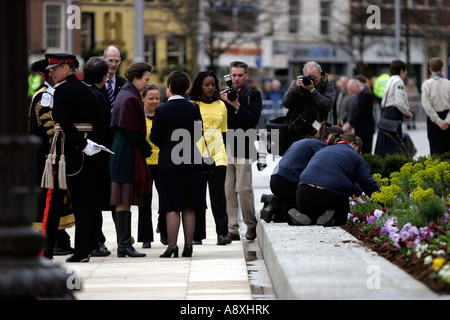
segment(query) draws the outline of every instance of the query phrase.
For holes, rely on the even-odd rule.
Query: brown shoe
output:
[[[241,239],[240,238],[239,234],[235,234],[228,232],[227,237],[228,238],[232,240],[232,241],[236,241]]]
[[[246,238],[248,240],[254,240],[256,237],[256,229],[254,228],[249,228],[247,229]]]

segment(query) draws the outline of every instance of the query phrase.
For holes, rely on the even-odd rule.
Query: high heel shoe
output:
[[[174,257],[174,258],[178,258],[179,250],[178,246],[177,245],[173,245],[173,246],[167,248],[165,252],[159,256],[162,258],[170,258],[172,255],[173,253]]]
[[[182,257],[192,257],[193,249],[193,248],[192,244],[185,244],[184,249],[182,253]]]

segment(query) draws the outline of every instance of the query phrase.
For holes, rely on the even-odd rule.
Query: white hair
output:
[[[320,65],[317,62],[313,61],[309,61],[311,62],[307,62],[304,66],[303,71],[304,75],[306,73],[306,69],[309,68],[313,67],[317,68],[318,72],[321,73],[322,73],[322,69]]]
[[[358,87],[362,86],[362,83],[357,79],[353,78],[349,80],[347,85],[350,86],[358,86]]]

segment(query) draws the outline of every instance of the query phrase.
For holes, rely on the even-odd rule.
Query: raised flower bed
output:
[[[450,162],[429,158],[414,163],[410,162],[405,164],[397,171],[389,173],[389,178],[375,172],[374,177],[381,187],[380,192],[374,193],[370,199],[366,197],[351,199],[351,209],[348,222],[343,228],[360,240],[368,247],[405,270],[435,291],[441,294],[450,294],[450,221],[449,217],[450,195]]]

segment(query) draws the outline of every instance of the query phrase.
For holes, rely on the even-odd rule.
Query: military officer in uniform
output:
[[[102,113],[101,107],[88,86],[78,79],[75,72],[79,65],[75,56],[67,54],[47,54],[48,64],[48,69],[54,82],[58,84],[55,89],[53,115],[55,122],[55,136],[52,151],[56,154],[55,164],[57,173],[55,181],[61,189],[67,188],[71,196],[76,223],[75,230],[75,239],[74,254],[68,258],[66,262],[88,262],[90,257],[91,225],[92,211],[94,207],[93,202],[96,190],[94,181],[98,167],[97,159],[93,155],[100,151],[95,148],[95,142],[100,142],[105,134],[104,130],[108,125],[104,123],[106,120]]]
[[[34,225],[45,234],[44,255],[47,259],[52,259],[54,255],[65,255],[73,252],[73,248],[70,247],[70,237],[67,233],[64,228],[59,229],[59,226],[67,227],[73,225],[74,221],[73,216],[70,211],[70,198],[65,190],[46,190],[39,195],[38,206],[38,215]],[[38,136],[42,138],[42,144],[39,149],[37,156],[37,184],[40,185],[42,172],[47,154],[50,148],[54,133],[54,122],[52,114],[53,105],[54,85],[53,79],[49,75],[48,70],[45,70],[48,65],[47,59],[42,59],[35,62],[31,65],[31,71],[35,73],[41,73],[45,75],[45,82],[39,87],[32,100],[29,111],[29,133]],[[49,205],[45,205],[48,201]]]

